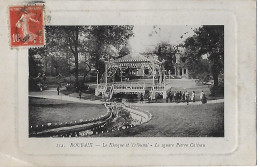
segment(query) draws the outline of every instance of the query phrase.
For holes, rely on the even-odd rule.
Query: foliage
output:
[[[29,76],[32,77],[37,77],[39,73],[42,73],[43,72],[42,67],[43,69],[43,63],[39,58],[35,58],[35,55],[39,53],[32,51],[34,50],[29,50]]]
[[[113,59],[119,56],[118,54],[111,54],[107,52],[107,47],[113,48],[113,50],[117,50],[117,52],[127,45],[127,42],[130,37],[133,36],[133,26],[125,25],[119,25],[121,26],[116,25],[112,25],[110,26],[91,26],[90,29],[90,43],[89,52],[91,56],[91,59],[95,67],[95,68],[99,70],[99,78],[104,73],[105,69],[104,59],[107,61],[111,59]],[[122,49],[121,56],[123,51]]]
[[[80,52],[83,52],[82,46],[83,46],[81,42],[82,41],[79,37],[81,33],[87,34],[86,33],[87,31],[85,27],[75,26],[47,26],[45,27],[46,31],[46,43],[44,47],[31,49],[33,53],[34,52],[35,52],[39,53],[44,61],[45,65],[45,71],[48,72],[46,67],[50,66],[51,70],[51,72],[50,72],[52,76],[60,74],[67,76],[72,72],[75,74],[76,81],[75,85],[78,85],[78,56]],[[73,69],[72,64],[73,62],[75,66]],[[54,74],[53,69],[55,69],[55,73]],[[70,70],[71,68],[72,66],[72,70]]]
[[[162,66],[163,66],[165,70],[169,71],[170,69],[171,73],[174,73],[174,68],[173,70],[174,65],[176,62],[176,55],[178,52],[178,47],[176,46],[170,45],[169,43],[165,42],[161,42],[157,44],[153,53],[157,55],[158,55],[158,57],[159,61],[163,62]]]
[[[224,71],[224,26],[220,25],[207,25],[194,30],[195,34],[193,36],[186,39],[184,44],[185,48],[186,48],[185,53],[187,57],[187,62],[189,70],[191,75],[198,77],[202,74],[204,73],[204,76],[210,73],[214,80],[214,86],[218,88],[218,83],[219,75],[223,73]],[[206,58],[202,59],[202,55],[206,56]]]
[[[104,66],[104,62],[101,58],[101,55],[113,58],[113,56],[118,56],[118,50],[123,49],[120,54],[126,54],[127,50],[122,47],[126,46],[128,40],[133,34],[132,30],[134,26],[46,26],[46,43],[44,47],[40,48],[35,48],[29,49],[29,57],[32,58],[36,54],[40,55],[43,62],[41,62],[42,66],[39,68],[35,68],[37,63],[35,59],[30,59],[30,73],[36,76],[38,72],[44,72],[48,73],[48,66],[50,70],[49,74],[52,76],[56,76],[60,74],[64,76],[70,76],[70,74],[74,74],[75,80],[75,87],[83,86],[87,78],[87,76],[94,67],[99,71],[99,75],[101,75],[105,72]],[[79,82],[79,75],[83,75],[83,79],[81,85]]]
[[[127,55],[130,54],[130,46],[123,46],[119,52],[119,57],[122,57]]]

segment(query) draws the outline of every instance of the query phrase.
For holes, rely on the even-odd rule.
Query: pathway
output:
[[[141,103],[126,103],[128,102],[124,103],[128,105],[139,106],[185,106],[187,105],[186,101],[184,104],[183,102],[177,103],[174,102],[170,103],[147,103],[149,102]],[[220,103],[224,102],[224,99],[219,99],[217,100],[208,100],[206,104],[209,104]],[[202,105],[201,101],[198,101],[194,102],[189,102],[188,106],[189,105]]]
[[[63,95],[61,92],[58,96],[57,93],[56,88],[51,88],[53,89],[49,89],[42,92],[29,92],[29,97],[33,97],[44,98],[62,100],[69,101],[78,103],[97,104],[104,104],[104,102],[102,102],[99,100],[89,100],[81,99],[67,95]],[[173,103],[175,102],[169,103],[150,103],[146,102],[142,103],[130,103],[126,102],[124,103],[128,105],[141,106],[183,106],[188,104],[186,103],[181,102],[179,103]],[[224,99],[220,99],[216,100],[209,100],[208,99],[207,104],[217,103],[221,103],[224,102]],[[189,105],[199,105],[202,103],[199,101],[195,101],[197,102],[189,102]]]
[[[81,103],[94,104],[104,104],[104,102],[102,102],[99,100],[89,100],[81,99],[74,97],[73,97],[69,95],[65,95],[61,93],[59,94],[61,95],[57,95],[57,91],[56,88],[50,88],[52,89],[45,90],[41,92],[29,92],[29,97],[35,97],[40,98],[53,99],[60,100],[69,101],[77,103]]]

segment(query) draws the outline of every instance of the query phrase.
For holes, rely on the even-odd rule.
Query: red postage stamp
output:
[[[11,41],[11,47],[22,46],[40,46],[44,45],[44,38],[43,17],[43,6],[39,5],[33,5],[31,6],[21,6],[11,7],[9,8],[10,18],[10,27],[11,35],[10,33]]]

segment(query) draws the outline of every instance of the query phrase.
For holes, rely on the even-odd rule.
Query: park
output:
[[[46,45],[41,48],[29,48],[29,93],[29,137],[35,137],[159,137],[224,137],[224,26],[218,26],[136,26],[46,26]]]

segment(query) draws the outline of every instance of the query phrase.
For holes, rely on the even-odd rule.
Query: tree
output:
[[[132,30],[134,26],[46,26],[46,43],[44,47],[40,48],[31,49],[33,55],[41,51],[40,55],[46,60],[46,70],[47,68],[47,62],[52,64],[52,68],[50,69],[55,69],[56,73],[59,72],[70,71],[64,69],[70,69],[70,67],[74,67],[72,70],[75,76],[75,87],[79,87],[79,80],[78,78],[80,70],[84,76],[82,85],[84,83],[86,77],[91,70],[92,64],[94,64],[95,68],[99,70],[99,74],[102,74],[104,71],[104,63],[101,59],[101,56],[111,55],[108,57],[118,56],[118,52],[121,48],[127,44],[127,41],[133,34]],[[86,59],[81,65],[81,69],[79,69],[79,55],[87,55],[90,57],[87,62]],[[71,64],[73,62],[74,66]]]
[[[38,76],[38,74],[43,72],[42,67],[43,69],[43,62],[39,59],[41,58],[35,56],[40,56],[37,51],[36,53],[35,50],[29,50],[29,77],[32,77],[33,78]]]
[[[176,61],[176,54],[178,51],[178,50],[177,46],[174,46],[166,42],[162,42],[158,44],[157,45],[153,53],[157,55],[158,55],[158,59],[162,62],[164,63],[162,64],[165,70],[169,71],[169,70],[173,72],[174,69],[173,68]]]
[[[67,55],[66,54],[70,52],[74,59],[75,69],[74,67],[75,81],[75,87],[79,87],[79,82],[78,78],[79,74],[79,53],[82,53],[87,52],[87,49],[85,48],[86,40],[88,33],[89,29],[85,26],[62,26],[58,27],[54,27],[53,30],[52,28],[53,34],[57,41],[49,41],[52,43],[56,43],[50,46],[50,48],[57,51],[61,54]],[[62,41],[58,40],[61,39]]]
[[[206,70],[205,66],[201,66],[202,62],[202,55],[207,55],[208,62],[209,64],[210,72],[214,80],[214,87],[218,87],[218,79],[220,74],[224,72],[224,26],[220,25],[207,25],[194,30],[195,34],[191,37],[186,39],[185,42],[186,54],[188,58],[187,61],[189,65],[191,71],[199,72],[200,71],[206,71]]]
[[[99,70],[99,75],[103,74],[105,70],[105,66],[104,61],[100,58],[104,58],[107,60],[116,58],[112,55],[107,53],[107,46],[111,46],[115,47],[117,51],[121,50],[123,47],[127,45],[127,42],[130,37],[133,36],[133,26],[127,25],[113,25],[111,26],[91,26],[90,29],[89,51],[93,62],[96,69]]]
[[[119,52],[119,57],[122,57],[127,55],[130,54],[130,46],[126,45],[128,46],[123,46]]]
[[[63,65],[64,66],[64,65],[68,66],[67,69],[70,69],[70,64],[69,62],[70,58],[73,58],[74,67],[73,71],[75,76],[75,87],[79,87],[79,78],[78,80],[79,72],[79,54],[86,54],[87,51],[88,53],[87,45],[88,41],[89,27],[87,26],[46,26],[46,40],[45,51],[50,55],[48,56],[52,56],[52,63],[56,69]],[[65,67],[61,67],[60,70],[65,69]]]
[[[91,70],[90,62],[89,64],[88,61],[86,57],[86,54],[85,57],[84,61],[81,61],[79,64],[79,71],[82,75],[83,73],[83,79],[81,85],[83,88],[84,86],[84,84],[86,80],[86,78],[88,74]]]
[[[191,78],[196,78],[201,80],[202,81],[207,81],[205,80],[206,78],[204,77],[210,75],[210,72],[209,63],[207,59],[203,59],[200,53],[200,47],[196,45],[194,37],[190,37],[186,39],[184,47],[185,47],[185,53],[184,53],[186,57],[186,63],[188,67],[189,71],[189,74]]]

